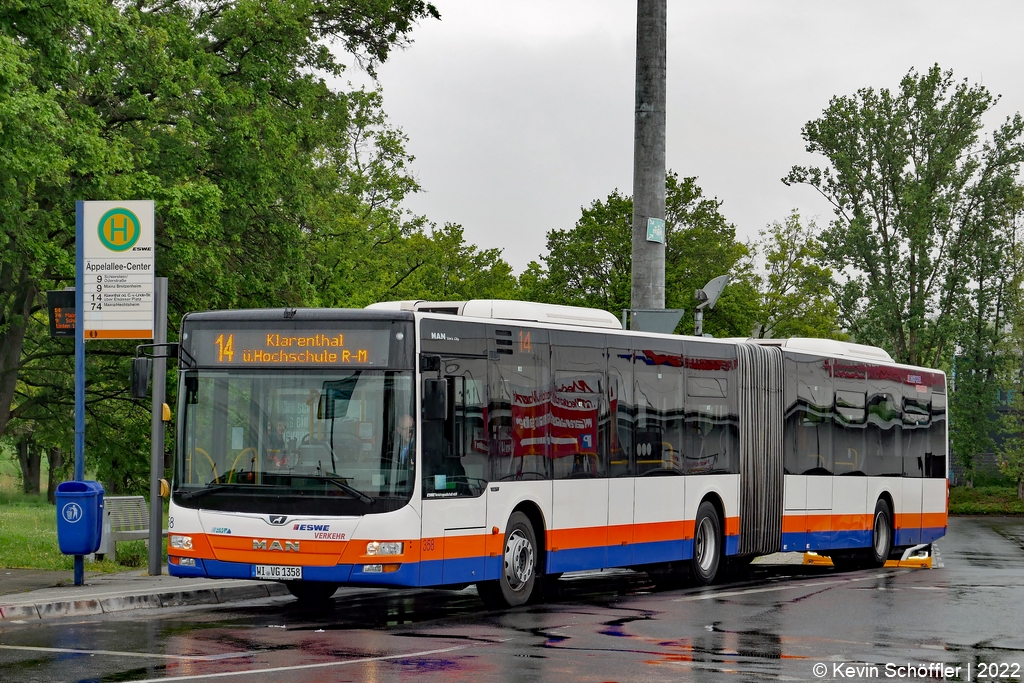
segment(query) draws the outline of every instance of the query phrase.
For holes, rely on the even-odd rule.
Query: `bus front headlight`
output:
[[[169,543],[171,548],[183,550],[193,550],[192,538],[191,536],[177,535],[169,535]]]
[[[367,544],[366,555],[370,556],[399,555],[403,554],[403,542],[378,542],[374,541]]]

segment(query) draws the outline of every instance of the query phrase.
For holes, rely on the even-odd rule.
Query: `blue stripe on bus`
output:
[[[419,586],[419,572],[418,563],[403,563],[397,571],[385,573],[367,573],[362,571],[363,565],[303,566],[303,580],[337,583],[395,585],[400,586]],[[245,579],[252,579],[252,564],[246,563],[221,561],[209,559],[203,560],[196,559],[197,567],[183,567],[179,565],[168,565],[169,574],[176,576]]]
[[[900,529],[896,529],[895,534],[894,545],[899,546],[904,546],[917,545],[921,543],[921,528],[902,528]]]
[[[244,563],[221,561],[210,559],[203,560],[208,576],[212,578],[223,578],[252,579],[251,572],[252,563]]]
[[[605,545],[585,548],[565,549],[554,552],[547,552],[547,572],[554,573],[604,568],[607,553]]]
[[[631,544],[625,547],[619,546],[624,550],[632,549],[633,564],[639,565],[653,563],[681,560],[692,553],[692,539],[682,540],[660,541]],[[616,566],[625,566],[623,563]]]
[[[437,586],[500,579],[503,557],[497,556],[403,563],[398,571],[386,573],[367,573],[362,571],[363,565],[309,566],[303,567],[304,580],[342,583],[404,586]],[[691,559],[693,550],[693,539],[677,540],[563,550],[547,553],[547,573],[555,573],[599,569],[605,567],[640,565]],[[782,537],[783,549],[789,551],[841,549],[871,547],[871,530],[833,531],[784,533]],[[169,563],[168,572],[171,576],[250,579],[252,564],[198,559],[194,568]],[[945,535],[946,527],[897,530],[895,545],[912,545],[931,542]],[[725,555],[738,553],[739,535],[725,536]]]
[[[420,563],[402,563],[397,571],[385,573],[367,573],[362,571],[363,565],[339,565],[335,568],[326,567],[322,569],[340,569],[347,568],[350,572],[349,578],[343,581],[353,584],[368,584],[413,587],[420,585]]]
[[[842,531],[804,532],[783,533],[782,538],[782,550],[786,552],[795,552],[836,549],[867,548],[871,546],[872,538],[872,530],[846,530]],[[934,528],[904,528],[895,530],[894,545],[900,547],[931,543],[946,535],[946,527],[936,527]]]
[[[724,555],[735,555],[738,553],[739,543],[739,535],[730,535],[725,537],[725,544]]]
[[[194,567],[184,566],[177,564],[168,563],[168,574],[172,576],[183,577],[207,577],[207,573],[204,566],[204,560],[200,559],[195,559],[196,564]]]
[[[872,539],[872,530],[842,530],[830,532],[832,533],[831,549],[861,548],[870,547]]]

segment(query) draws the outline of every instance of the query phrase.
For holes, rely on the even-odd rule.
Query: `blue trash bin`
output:
[[[67,481],[59,484],[55,493],[57,513],[57,529],[59,548],[64,555],[85,555],[93,553],[99,548],[102,533],[104,488],[96,481]]]

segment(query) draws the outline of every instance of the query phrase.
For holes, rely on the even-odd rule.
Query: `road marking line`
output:
[[[152,658],[191,661],[216,661],[224,659],[252,656],[255,652],[226,653],[217,655],[175,655],[152,653],[66,648],[60,648],[33,646],[0,645],[0,649],[68,654],[104,655],[126,657]]]
[[[134,683],[165,683],[169,681],[179,681],[264,674],[280,672],[339,667],[348,665],[383,661],[415,657],[420,657],[451,652],[478,646],[478,644],[470,644],[438,649],[374,657],[365,657],[346,661],[275,667],[237,671],[213,673],[139,680]]]
[[[814,582],[800,582],[779,586],[775,586],[734,591],[714,592],[672,599],[675,602],[696,601],[727,597],[769,592],[843,584],[880,578],[887,574],[876,574],[863,577]]]

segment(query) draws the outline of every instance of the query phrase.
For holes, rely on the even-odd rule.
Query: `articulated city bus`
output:
[[[474,583],[488,605],[519,605],[564,572],[619,567],[643,569],[661,581],[686,576],[703,585],[714,580],[723,564],[778,551],[816,551],[842,568],[880,566],[891,556],[938,539],[947,529],[946,383],[942,372],[898,365],[881,349],[827,340],[724,340],[626,331],[605,311],[507,301],[392,302],[357,310],[242,310],[188,314],[182,322],[176,459],[169,523],[169,566],[171,575],[279,580],[301,599],[325,599],[340,585],[459,587]]]

